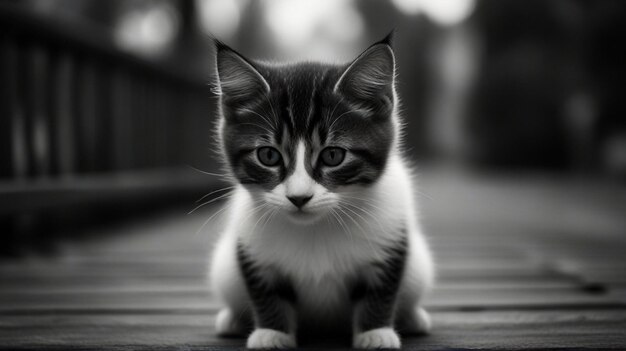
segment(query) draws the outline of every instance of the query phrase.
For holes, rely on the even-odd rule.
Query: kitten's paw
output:
[[[234,315],[233,311],[229,308],[224,308],[219,311],[216,317],[216,331],[219,336],[239,336],[245,334],[245,328],[242,324],[240,320]]]
[[[431,329],[432,325],[431,319],[427,311],[423,308],[418,306],[413,309],[413,311],[409,311],[401,320],[398,321],[400,333],[411,335],[423,335],[428,334]]]
[[[353,341],[353,347],[359,349],[399,349],[401,345],[400,339],[397,333],[392,328],[386,327],[388,328],[382,328],[370,330],[362,333],[356,334]]]
[[[253,333],[247,338],[247,348],[252,349],[276,349],[295,348],[296,344],[295,337],[286,333],[270,329],[255,329]]]

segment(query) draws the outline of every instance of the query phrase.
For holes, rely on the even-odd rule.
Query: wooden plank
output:
[[[200,281],[208,275],[208,264],[201,262],[196,265],[191,265],[188,270],[179,267],[164,265],[151,267],[147,265],[143,266],[133,266],[117,271],[103,268],[91,270],[86,268],[74,267],[67,269],[52,269],[32,272],[26,269],[22,272],[16,271],[2,273],[0,281],[3,285],[11,286],[26,284],[30,281],[35,281],[42,284],[55,280],[60,284],[70,284],[83,282],[106,281],[122,281],[131,279],[146,280],[160,280],[164,282],[185,280],[190,281]],[[562,277],[547,273],[541,275],[534,272],[513,272],[509,274],[505,272],[476,272],[472,274],[451,271],[453,272],[440,272],[438,282],[442,284],[471,284],[477,282],[482,282],[488,285],[493,285],[499,282],[511,282],[517,286],[536,281],[558,281],[563,282],[574,281],[568,277]]]
[[[0,291],[6,291],[10,292],[18,289],[22,291],[26,289],[43,291],[66,290],[96,289],[110,287],[118,287],[122,290],[127,286],[137,286],[139,290],[143,286],[168,285],[191,286],[201,281],[196,277],[183,277],[177,276],[169,277],[165,281],[163,277],[155,276],[143,277],[111,277],[105,279],[101,277],[81,277],[80,279],[72,278],[58,278],[52,279],[43,277],[22,279],[3,280],[0,284]]]
[[[441,312],[432,314],[435,327],[430,336],[418,338],[403,338],[405,348],[434,349],[464,348],[515,349],[544,349],[553,347],[596,348],[621,348],[626,341],[623,331],[626,326],[625,314],[613,311],[590,310],[586,311],[474,312]],[[150,315],[109,315],[105,314],[96,316],[63,314],[52,316],[10,316],[0,317],[0,345],[6,347],[60,347],[67,346],[96,348],[113,347],[120,349],[146,349],[169,346],[199,348],[216,348],[221,346],[242,347],[245,339],[225,339],[216,337],[212,329],[213,317],[205,314],[179,315],[160,314]],[[312,348],[321,345],[337,348],[346,347],[343,343],[318,338],[300,346]]]
[[[169,293],[197,291],[209,291],[208,282],[197,279],[183,279],[170,281],[166,282],[159,279],[145,280],[128,279],[124,280],[111,281],[96,280],[89,282],[73,282],[69,284],[41,284],[38,282],[34,284],[13,285],[3,284],[0,288],[0,296],[17,295],[38,295],[79,294],[99,293],[103,294],[136,292],[137,293],[147,293],[156,291]],[[54,282],[52,280],[45,283]]]
[[[64,282],[55,279],[17,282],[11,282],[1,281],[0,290],[0,295],[5,293],[12,294],[51,293],[75,293],[98,292],[121,292],[166,291],[170,292],[181,291],[191,291],[203,289],[208,289],[207,283],[204,279],[188,278],[173,279],[166,281],[159,279],[150,279],[121,278],[108,280],[96,279]],[[535,280],[528,281],[501,281],[491,282],[487,281],[467,282],[444,282],[437,284],[435,291],[465,292],[470,291],[531,289],[569,289],[574,290],[584,288],[580,283],[569,281]]]
[[[138,309],[142,310],[181,309],[214,309],[220,305],[211,298],[209,289],[202,289],[197,286],[193,289],[170,291],[151,290],[147,291],[128,290],[120,291],[94,291],[68,292],[34,291],[27,293],[0,293],[0,311],[36,310],[75,310]],[[593,294],[568,288],[562,289],[546,289],[534,288],[522,289],[513,289],[484,290],[472,289],[458,289],[450,290],[438,289],[428,296],[425,302],[427,307],[444,310],[465,309],[521,309],[570,308],[596,306],[602,308],[617,307],[626,307],[620,300],[604,294]]]
[[[196,289],[206,287],[205,276],[200,279],[194,277],[190,278],[176,276],[165,280],[160,277],[115,277],[104,279],[96,277],[86,277],[79,279],[62,279],[41,277],[36,279],[10,280],[0,280],[0,293],[58,292],[71,292],[76,293],[93,291],[114,292],[134,291],[138,292],[155,290],[170,291]],[[543,289],[564,289],[568,288],[575,289],[582,289],[581,283],[568,280],[555,280],[551,278],[542,279],[538,278],[529,280],[476,280],[464,282],[454,281],[449,282],[441,281],[436,285],[436,290],[458,291],[466,289],[472,291],[508,289],[526,289],[530,288]]]
[[[161,262],[157,261],[133,262],[91,262],[80,264],[68,264],[51,262],[38,264],[17,264],[0,266],[0,279],[9,279],[13,277],[58,276],[83,276],[87,275],[98,276],[110,276],[114,275],[127,276],[159,274],[168,275],[172,274],[195,275],[206,275],[208,265],[202,261],[203,256],[198,256],[195,262]],[[503,277],[529,277],[554,276],[558,275],[539,268],[514,266],[508,267],[469,267],[441,267],[438,271],[438,277],[443,280],[452,280],[457,278],[466,280],[472,278]],[[206,258],[208,262],[208,253]]]
[[[563,310],[555,309],[553,310],[514,311],[436,311],[431,313],[435,333],[444,329],[480,329],[488,326],[505,327],[532,325],[564,324],[587,323],[626,323],[626,315],[623,310],[593,310]],[[52,325],[64,327],[88,325],[97,326],[109,325],[114,326],[166,326],[170,325],[196,327],[213,327],[215,313],[194,313],[190,314],[178,313],[144,314],[127,313],[117,314],[108,314],[104,313],[91,315],[85,314],[61,313],[54,315],[38,314],[24,315],[6,315],[0,316],[0,327],[42,327]]]

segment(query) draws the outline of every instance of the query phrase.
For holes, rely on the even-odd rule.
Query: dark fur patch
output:
[[[407,249],[407,242],[406,233],[404,230],[402,240],[387,248],[387,253],[385,261],[376,261],[364,269],[376,270],[380,279],[375,283],[368,282],[366,279],[357,279],[353,287],[351,297],[354,303],[360,304],[360,309],[355,317],[355,322],[360,331],[365,331],[379,328],[392,326],[394,318],[398,291],[400,287],[406,263]]]
[[[243,244],[239,243],[237,247],[237,257],[240,269],[246,285],[246,287],[252,301],[253,314],[258,328],[265,328],[277,330],[289,333],[289,321],[288,317],[287,304],[294,304],[296,301],[296,294],[291,283],[288,279],[276,275],[272,281],[264,280],[260,272],[263,271],[266,273],[272,268],[257,266],[247,252]]]

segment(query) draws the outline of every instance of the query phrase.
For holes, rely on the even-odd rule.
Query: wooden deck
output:
[[[626,190],[624,186],[578,184],[572,181],[531,177],[508,179],[465,176],[452,178],[426,175],[421,183],[423,216],[437,259],[438,283],[427,304],[433,316],[435,326],[431,336],[403,339],[406,349],[562,349],[575,348],[626,349]],[[215,207],[190,217],[181,211],[138,223],[105,229],[85,240],[61,244],[59,255],[52,257],[34,257],[0,263],[0,349],[143,349],[212,350],[222,348],[243,348],[244,339],[223,339],[216,337],[212,325],[217,305],[208,292],[205,282],[207,252],[215,235],[215,222],[197,234],[205,219],[214,211]],[[345,348],[346,344],[325,340],[301,344],[305,348],[326,347]]]

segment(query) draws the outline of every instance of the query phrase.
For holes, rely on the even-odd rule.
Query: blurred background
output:
[[[437,179],[439,174],[470,174],[488,187],[500,178],[515,186],[518,179],[551,179],[550,184],[573,184],[561,192],[579,191],[604,197],[602,201],[587,203],[582,212],[619,213],[624,209],[626,170],[626,100],[622,92],[626,77],[626,1],[616,0],[391,0],[265,0],[1,0],[0,9],[0,250],[3,255],[18,255],[30,252],[53,252],[57,241],[84,236],[82,229],[155,214],[173,207],[191,210],[197,197],[224,186],[219,177],[205,173],[220,173],[214,152],[215,98],[211,92],[212,71],[211,36],[215,36],[249,57],[262,59],[348,61],[373,42],[397,29],[395,47],[399,73],[398,85],[406,128],[407,154],[427,176]],[[444,183],[422,190],[434,198],[454,199],[460,194]],[[551,199],[550,191],[536,191],[534,199],[542,203]],[[532,182],[519,189],[519,195],[535,188]],[[561,210],[574,218],[580,213]],[[485,211],[485,219],[499,215]],[[452,211],[443,201],[441,211]],[[520,213],[513,202],[510,213]]]

